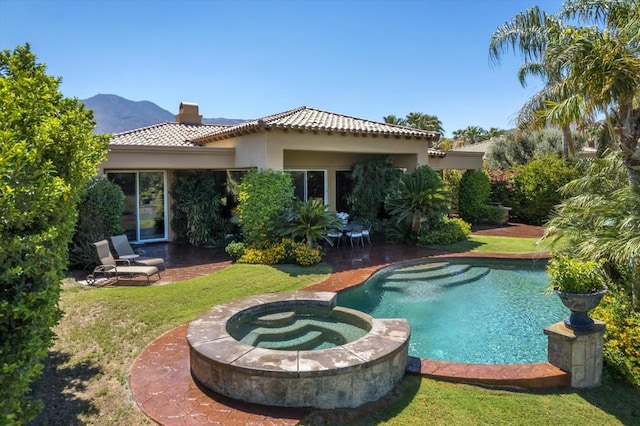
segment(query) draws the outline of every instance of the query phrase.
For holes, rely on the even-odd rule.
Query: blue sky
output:
[[[39,62],[46,64],[48,74],[62,77],[61,91],[67,96],[85,99],[97,94],[115,94],[134,101],[148,100],[175,114],[181,101],[198,103],[203,117],[256,118],[305,105],[358,117],[381,121],[384,115],[404,116],[413,111],[437,115],[449,137],[453,131],[471,126],[512,128],[513,115],[541,85],[534,79],[523,89],[516,76],[521,59],[508,53],[497,67],[488,58],[488,46],[493,30],[519,12],[536,4],[548,12],[557,12],[562,0],[413,0],[382,1],[240,0],[236,1],[160,0],[0,0],[0,49],[11,49],[28,41]]]

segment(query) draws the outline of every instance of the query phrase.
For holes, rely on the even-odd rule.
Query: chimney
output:
[[[175,117],[177,123],[184,124],[193,124],[198,125],[202,124],[202,117],[199,112],[198,104],[194,103],[180,102],[179,113]]]

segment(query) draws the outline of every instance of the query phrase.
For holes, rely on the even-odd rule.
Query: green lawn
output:
[[[468,240],[445,246],[442,246],[449,250],[459,252],[463,252],[494,253],[498,252],[503,253],[534,253],[547,252],[551,250],[550,245],[550,241],[546,240],[541,243],[538,238],[527,238],[505,237],[477,235],[471,235]]]
[[[82,286],[70,281],[63,285],[61,303],[65,316],[56,328],[58,337],[52,350],[47,369],[37,392],[45,399],[46,407],[36,424],[82,424],[113,425],[152,424],[131,400],[127,380],[131,366],[144,347],[163,333],[196,317],[216,304],[239,298],[268,292],[296,290],[325,278],[330,272],[329,266],[321,265],[312,268],[248,265],[234,265],[228,269],[203,277],[163,286],[96,289]],[[480,387],[439,382],[407,375],[392,394],[380,401],[356,410],[315,411],[305,420],[305,424],[396,425],[453,424],[532,424],[576,424],[589,425],[640,424],[640,391],[607,378],[601,388],[583,391],[565,390],[544,393],[488,389]],[[493,241],[474,237],[474,241],[490,246]],[[506,246],[503,240],[499,247]]]

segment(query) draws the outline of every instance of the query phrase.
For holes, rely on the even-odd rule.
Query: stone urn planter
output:
[[[594,320],[587,314],[598,305],[605,294],[607,290],[603,290],[598,292],[585,294],[561,292],[556,290],[555,292],[566,307],[571,310],[571,315],[564,319],[565,326],[574,330],[589,330],[594,328]]]
[[[594,328],[594,321],[589,316],[589,312],[598,305],[607,291],[605,275],[601,268],[603,262],[587,261],[581,261],[562,254],[554,254],[547,266],[547,270],[550,276],[550,281],[548,291],[556,293],[562,302],[572,313],[564,321],[565,326],[574,330],[589,330]]]

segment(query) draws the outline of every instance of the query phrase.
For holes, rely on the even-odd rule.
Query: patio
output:
[[[130,382],[133,396],[140,408],[150,417],[161,424],[206,424],[210,423],[237,424],[297,424],[309,411],[305,409],[288,409],[256,406],[232,400],[202,389],[193,380],[190,373],[188,347],[185,342],[187,323],[161,336],[149,345],[136,360],[131,371]],[[547,363],[515,365],[470,365],[411,358],[406,372],[449,381],[540,389],[566,386],[569,378],[566,373]],[[326,291],[335,291],[361,283],[377,270],[396,262],[452,254],[424,248],[385,244],[374,234],[372,246],[328,248],[325,261],[333,266],[334,273],[324,281],[309,286],[305,290]],[[183,280],[214,272],[230,265],[229,257],[220,249],[195,248],[187,245],[165,243],[145,246],[146,255],[164,257],[168,268],[160,280],[152,285],[160,285]],[[481,226],[474,229],[474,234],[526,237],[541,237],[543,228],[518,224],[509,224],[500,226]],[[503,255],[502,258],[522,258],[522,255]],[[466,256],[464,252],[452,256]],[[540,253],[531,258],[540,258]]]

